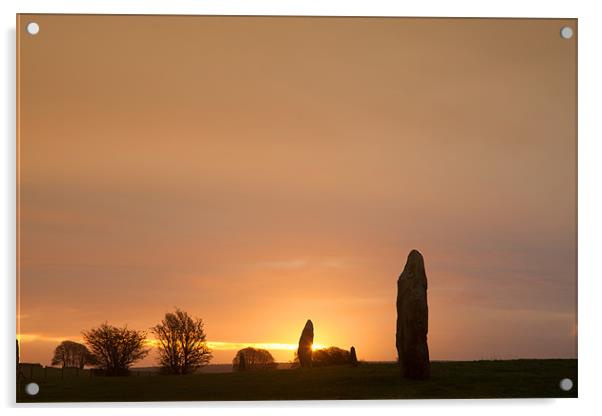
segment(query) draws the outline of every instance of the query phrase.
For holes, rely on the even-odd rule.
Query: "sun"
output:
[[[313,351],[321,349],[324,349],[325,347],[324,345],[318,344],[312,344],[311,346],[311,350]]]

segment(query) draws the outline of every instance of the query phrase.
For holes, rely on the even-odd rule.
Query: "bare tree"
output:
[[[138,331],[129,329],[125,326],[120,328],[104,323],[98,327],[82,332],[85,341],[97,361],[98,367],[104,370],[107,375],[127,375],[130,366],[135,362],[145,357],[151,349],[145,348],[146,340],[146,333],[143,331]]]
[[[277,365],[271,353],[264,349],[259,349],[248,347],[238,351],[233,360],[233,368],[235,371],[256,370],[262,370],[273,369],[277,367]]]
[[[199,318],[194,319],[185,312],[177,308],[174,313],[165,313],[164,319],[159,324],[151,329],[158,341],[159,357],[159,362],[166,372],[173,374],[188,374],[193,372],[197,369],[208,364],[212,357],[211,351],[207,346],[203,320]]]
[[[92,365],[96,364],[96,360],[85,345],[75,342],[66,340],[60,343],[56,348],[51,363],[53,365],[59,365],[63,368],[69,367],[83,369],[85,365]]]

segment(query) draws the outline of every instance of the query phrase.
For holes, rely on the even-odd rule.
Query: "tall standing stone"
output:
[[[423,256],[416,250],[412,250],[409,254],[403,271],[398,279],[397,310],[396,345],[398,353],[398,360],[402,377],[413,379],[428,379],[430,375],[430,366],[429,353],[427,341],[428,325],[427,280]]]
[[[307,320],[302,332],[299,342],[298,351],[297,350],[300,366],[300,367],[304,368],[312,366],[312,347],[314,336],[313,324],[311,320]]]

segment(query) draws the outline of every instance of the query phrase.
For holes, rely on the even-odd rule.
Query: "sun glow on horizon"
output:
[[[254,343],[219,341],[207,341],[207,345],[210,349],[224,351],[234,351],[249,347],[268,350],[291,351],[297,350],[299,344],[289,343],[274,343],[264,342]],[[65,340],[71,340],[77,342],[83,343],[82,336],[49,336],[41,334],[20,334],[16,336],[20,343],[36,342],[59,343]],[[145,342],[147,346],[155,348],[159,346],[159,340],[152,338],[147,338]],[[326,348],[325,345],[314,343],[311,348],[314,350]]]
[[[212,349],[225,351],[232,350],[238,350],[249,347],[259,349],[287,351],[294,351],[298,349],[298,344],[288,343],[251,343],[237,342],[215,341],[207,341],[207,346]],[[147,339],[147,345],[155,347],[159,345],[159,341],[155,339]],[[314,343],[311,347],[312,350],[324,349],[327,346],[320,344]]]

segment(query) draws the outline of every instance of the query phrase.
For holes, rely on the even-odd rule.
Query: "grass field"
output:
[[[532,398],[577,397],[577,360],[509,360],[502,361],[432,362],[432,379],[428,381],[399,381],[397,364],[393,363],[363,363],[357,368],[340,366],[319,368],[212,374],[182,376],[80,377],[39,381],[40,393],[32,398],[24,393],[24,382],[18,387],[17,402],[144,401],[287,400],[350,399],[424,399],[447,398]],[[575,384],[571,391],[565,392],[558,387],[562,378],[571,378]]]

